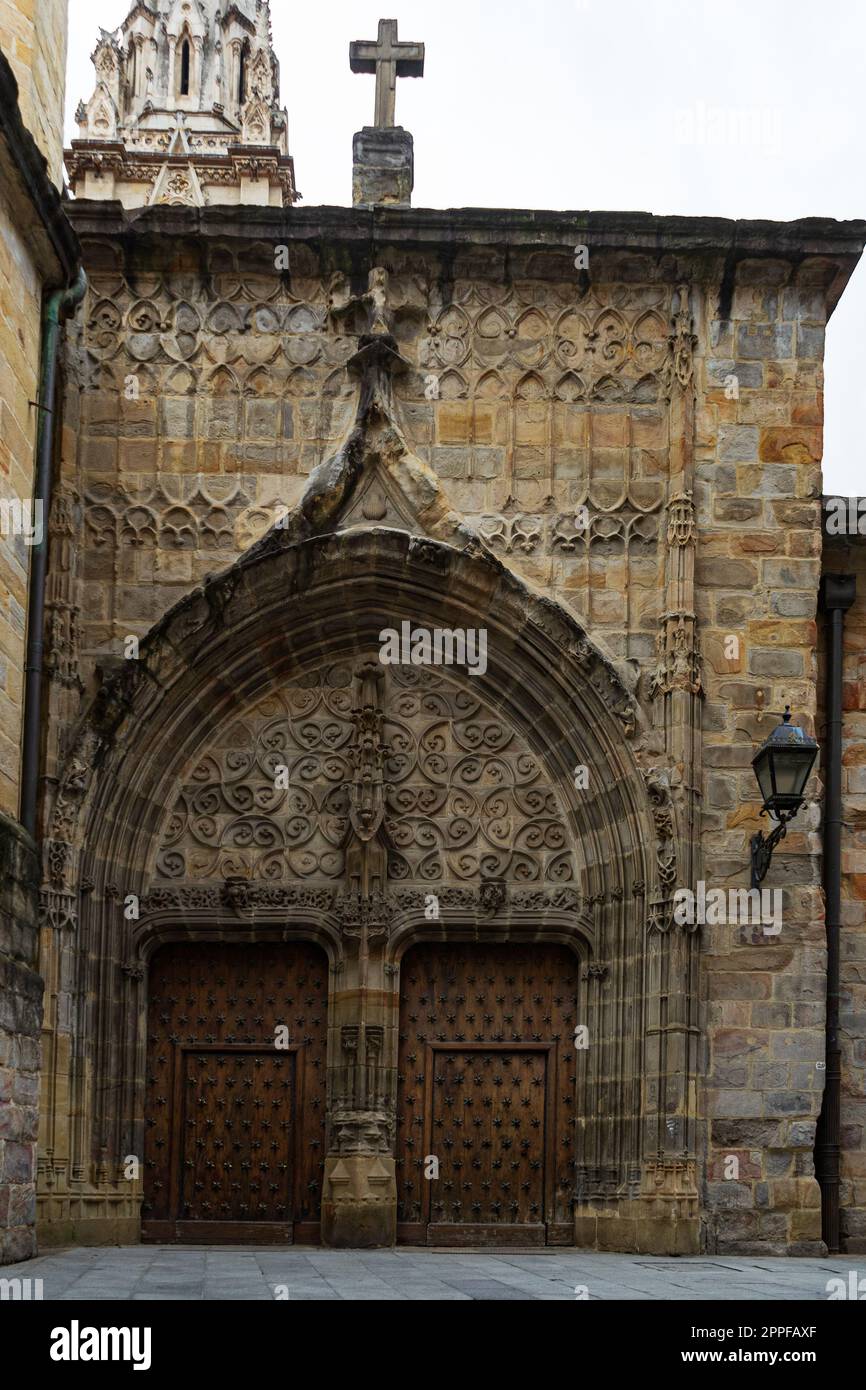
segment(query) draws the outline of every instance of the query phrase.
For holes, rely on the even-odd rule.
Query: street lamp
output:
[[[770,734],[751,761],[763,798],[761,814],[768,814],[778,823],[767,838],[760,830],[751,840],[751,887],[756,889],[766,875],[775,845],[786,836],[787,823],[796,816],[804,801],[803,793],[818,751],[817,742],[801,728],[791,724],[790,706],[786,706],[783,721]]]

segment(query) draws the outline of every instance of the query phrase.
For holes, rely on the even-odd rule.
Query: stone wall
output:
[[[37,418],[33,403],[38,396],[43,287],[66,284],[74,255],[72,236],[60,227],[59,196],[47,181],[46,174],[62,187],[62,107],[65,82],[66,0],[40,0],[39,4],[0,0],[0,49],[4,129],[0,147],[0,416],[0,501],[31,505]],[[14,815],[17,809],[29,546],[5,524],[0,529],[0,809]]]
[[[65,87],[68,22],[68,0],[0,0],[0,44],[13,70],[19,89],[19,102],[24,123],[33,135],[39,148],[48,162],[49,176],[59,189],[63,186],[63,110]]]
[[[0,196],[0,422],[0,499],[32,499],[36,414],[30,403],[37,397],[42,283],[21,223],[20,205],[9,201],[9,185],[4,183]],[[8,534],[0,534],[0,809],[13,815],[17,812],[29,550],[22,535],[14,535],[10,526]]]
[[[43,983],[35,968],[38,946],[36,919],[36,890],[38,883],[38,861],[34,844],[15,822],[0,813],[0,1264],[27,1258],[36,1253],[35,1209],[40,1037]]]
[[[842,1065],[841,1124],[841,1230],[843,1249],[857,1254],[866,1251],[866,547],[862,535],[824,540],[824,571],[855,576],[856,594],[854,605],[846,614],[843,667],[842,846],[841,958],[840,965],[840,1040]],[[822,678],[826,681],[826,653],[822,652]]]
[[[736,888],[744,884],[750,836],[761,827],[758,787],[749,763],[789,703],[796,721],[813,734],[816,693],[816,611],[820,569],[820,475],[824,325],[834,269],[820,260],[795,269],[783,259],[741,262],[727,316],[712,318],[697,427],[696,500],[698,504],[697,603],[704,656],[704,877],[713,887]],[[732,925],[706,927],[704,946],[709,1054],[706,1097],[710,1239],[719,1251],[812,1250],[820,1237],[819,1191],[813,1176],[812,1152],[823,1083],[823,973],[825,965],[816,779],[812,779],[809,802],[775,856],[764,886],[783,888],[783,922],[778,936]]]
[[[34,1193],[39,1038],[42,1010],[42,981],[34,969],[37,955],[36,908],[39,879],[35,847],[16,821],[22,772],[20,767],[29,569],[33,543],[47,520],[33,495],[42,330],[42,303],[46,289],[67,285],[76,273],[77,245],[62,212],[59,192],[49,180],[44,156],[26,125],[18,96],[29,106],[25,118],[37,125],[42,145],[59,153],[59,124],[52,134],[50,120],[59,122],[63,85],[62,65],[65,33],[65,5],[17,7],[13,17],[7,4],[0,11],[4,46],[13,35],[13,58],[24,89],[21,95],[6,57],[0,52],[0,503],[4,504],[0,540],[0,1103],[0,1239],[4,1258],[22,1258],[35,1252]]]

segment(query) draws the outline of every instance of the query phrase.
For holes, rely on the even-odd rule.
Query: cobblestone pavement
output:
[[[843,1279],[847,1291],[853,1285],[852,1270],[866,1294],[866,1257],[807,1259],[716,1257],[670,1258],[589,1253],[559,1250],[531,1252],[427,1250],[339,1251],[305,1248],[132,1246],[51,1251],[31,1261],[0,1268],[0,1278],[43,1279],[43,1299],[74,1302],[89,1300],[298,1300],[575,1300],[577,1287],[585,1287],[589,1300],[828,1300],[828,1279]]]

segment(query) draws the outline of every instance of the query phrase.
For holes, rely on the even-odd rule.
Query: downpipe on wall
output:
[[[20,820],[31,836],[35,837],[40,758],[45,596],[49,547],[48,524],[50,516],[58,349],[62,322],[83,300],[87,287],[87,276],[81,266],[75,280],[67,287],[50,293],[43,308],[34,497],[42,501],[43,526],[41,535],[31,551],[28,597],[28,618],[25,669]]]
[[[827,646],[825,790],[823,828],[823,854],[827,959],[825,1083],[822,1106],[816,1133],[815,1170],[821,1193],[822,1237],[831,1255],[840,1251],[841,1057],[839,1043],[841,901],[842,762],[843,664],[844,616],[855,600],[855,576],[826,574],[822,580],[821,599],[826,618]]]

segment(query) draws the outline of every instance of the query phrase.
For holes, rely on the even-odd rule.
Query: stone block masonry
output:
[[[22,119],[48,163],[48,175],[58,189],[63,185],[63,132],[62,128],[68,21],[68,0],[0,0],[0,31],[4,53],[12,68],[19,88]]]
[[[14,821],[0,813],[0,1264],[28,1258],[36,1252],[35,1216],[40,1036],[42,1020],[43,982],[36,969],[38,946],[37,916],[38,862],[35,845]]]
[[[857,598],[845,617],[845,637],[843,661],[842,844],[842,880],[840,973],[841,1123],[841,1169],[840,1208],[842,1249],[866,1254],[866,1028],[866,537],[856,532],[849,536],[829,537],[824,533],[824,573],[854,575]],[[821,697],[826,676],[822,663]]]

